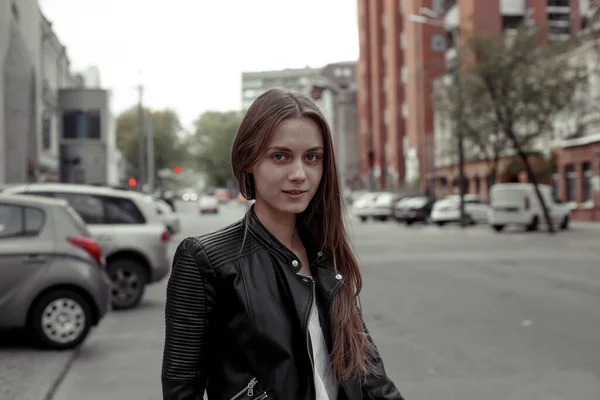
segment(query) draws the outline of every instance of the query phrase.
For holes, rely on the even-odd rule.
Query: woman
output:
[[[401,400],[401,395],[386,375],[383,364],[363,322],[357,301],[362,284],[359,268],[348,241],[343,222],[341,196],[329,127],[317,107],[305,96],[280,90],[270,90],[258,98],[248,110],[238,130],[232,149],[232,166],[242,194],[256,201],[243,220],[213,233],[185,239],[177,248],[167,291],[165,344],[162,371],[163,399],[201,399],[206,389],[209,399],[346,400],[370,399]]]

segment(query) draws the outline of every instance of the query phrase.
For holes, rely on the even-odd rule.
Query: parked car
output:
[[[490,191],[490,207],[488,216],[489,222],[493,229],[500,232],[508,225],[515,225],[524,227],[527,231],[536,231],[542,223],[547,225],[541,205],[535,192],[534,184],[528,183],[501,183],[493,185]],[[568,229],[570,220],[570,206],[553,197],[552,186],[539,184],[538,188],[549,212],[553,225],[563,230]]]
[[[395,204],[395,219],[399,222],[404,222],[407,226],[417,222],[428,223],[429,221],[432,208],[435,201],[424,196],[412,197],[402,199]]]
[[[460,195],[451,195],[434,202],[431,213],[431,220],[440,227],[448,223],[453,223],[460,222]],[[465,217],[468,224],[473,225],[479,223],[487,223],[488,206],[478,195],[466,194],[464,200]]]
[[[365,222],[372,217],[374,213],[375,201],[380,193],[374,192],[366,193],[359,197],[353,202],[352,207],[354,215],[359,218],[361,222]]]
[[[172,235],[179,233],[181,229],[180,224],[180,219],[178,213],[174,212],[170,205],[166,201],[159,199],[155,200],[156,206],[156,210],[161,219],[165,224],[169,230],[169,234]]]
[[[168,251],[169,231],[157,213],[155,203],[151,197],[132,191],[85,185],[69,184],[42,183],[23,185],[7,189],[2,193],[11,194],[24,194],[65,199],[84,220],[93,236],[100,244],[106,257],[108,274],[113,282],[112,291],[112,304],[115,309],[126,309],[136,307],[142,299],[146,285],[161,281],[167,276],[170,270],[170,255]]]
[[[83,219],[63,200],[1,194],[0,202],[0,329],[25,328],[31,332],[37,344],[54,349],[67,349],[75,347],[85,340],[93,326],[98,325],[110,307],[111,283],[105,269],[105,257],[99,244],[92,237]]]
[[[200,214],[217,214],[219,211],[219,202],[215,196],[203,195],[198,201],[198,208]]]

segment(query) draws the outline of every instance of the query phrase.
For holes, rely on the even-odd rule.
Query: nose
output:
[[[293,163],[290,167],[291,169],[289,175],[289,180],[292,181],[304,181],[306,178],[306,172],[305,172],[303,163],[300,161],[298,161]]]

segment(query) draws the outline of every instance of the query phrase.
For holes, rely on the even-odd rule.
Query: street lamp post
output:
[[[461,227],[466,227],[465,205],[464,201],[465,193],[465,187],[464,183],[465,179],[464,166],[465,162],[464,151],[464,138],[461,121],[462,117],[462,110],[463,104],[462,93],[459,89],[459,99],[460,104],[458,104],[460,114],[458,119],[457,132],[457,146],[459,170],[459,192],[460,214],[460,223]],[[444,22],[440,18],[439,14],[427,8],[421,8],[420,12],[426,15],[409,14],[408,19],[412,22],[440,27],[444,27]],[[456,53],[456,57],[458,61],[458,65],[454,72],[454,83],[460,87],[461,83],[460,66],[460,48],[458,41],[457,33],[455,33]]]

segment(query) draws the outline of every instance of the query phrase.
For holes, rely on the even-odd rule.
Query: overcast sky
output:
[[[67,49],[74,69],[82,69],[92,65],[99,66],[103,85],[113,91],[112,108],[117,112],[134,104],[138,100],[134,87],[141,79],[146,87],[145,102],[152,107],[172,107],[178,112],[186,125],[204,111],[237,109],[241,107],[241,72],[302,67],[306,66],[317,67],[333,62],[358,59],[358,40],[356,0],[171,0],[167,1],[137,0],[40,0],[42,11],[53,24],[55,31]]]

